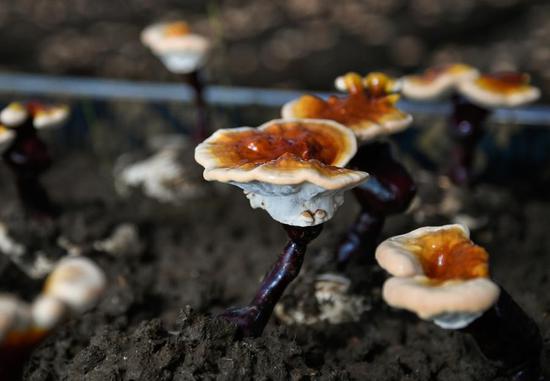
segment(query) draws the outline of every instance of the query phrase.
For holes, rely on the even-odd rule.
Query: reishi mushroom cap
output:
[[[211,46],[210,40],[203,36],[192,33],[187,23],[183,21],[172,21],[152,24],[144,29],[141,34],[141,40],[143,44],[151,49],[162,61],[169,71],[175,73],[189,73],[195,71],[205,63]]]
[[[484,249],[470,241],[468,229],[461,225],[455,224],[436,227],[424,227],[403,235],[390,238],[380,244],[375,252],[378,264],[393,276],[386,281],[383,288],[383,298],[390,305],[397,308],[403,308],[413,312],[423,319],[432,320],[443,328],[452,329],[463,328],[479,317],[496,302],[500,293],[499,287],[489,278],[488,265],[488,254]]]
[[[540,97],[540,91],[537,87],[530,85],[530,76],[524,73],[508,72],[500,72],[491,74],[483,74],[473,80],[458,83],[458,91],[471,102],[478,105],[489,108],[504,107],[514,107],[530,103],[536,100]]]
[[[204,167],[204,179],[211,181],[227,182],[242,188],[254,208],[259,207],[267,210],[274,219],[283,223],[298,226],[309,226],[318,224],[330,219],[336,210],[343,202],[343,191],[355,186],[367,179],[368,174],[343,168],[353,156],[357,149],[355,137],[349,129],[333,121],[309,119],[278,119],[266,123],[257,128],[244,127],[218,130],[195,149],[195,160]]]
[[[479,71],[472,66],[460,63],[454,63],[452,64],[438,66],[427,69],[424,73],[415,75],[408,75],[401,78],[402,86],[401,93],[408,98],[418,100],[431,100],[440,98],[448,95],[454,89],[457,84],[473,80],[479,76]]]
[[[348,92],[347,96],[332,96],[325,100],[312,95],[305,95],[284,105],[282,111],[282,118],[309,118],[333,120],[344,125],[352,130],[358,139],[363,141],[372,139],[376,137],[395,133],[407,128],[412,122],[412,116],[398,109],[395,105],[399,99],[399,95],[388,91],[396,88],[395,81],[381,73],[372,73],[363,78],[356,73],[349,73],[337,79],[336,84]]]

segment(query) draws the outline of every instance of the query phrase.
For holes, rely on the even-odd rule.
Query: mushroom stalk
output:
[[[503,373],[514,381],[537,381],[541,380],[540,358],[542,350],[542,339],[537,325],[522,309],[502,287],[500,287],[500,296],[496,303],[479,318],[462,330],[471,335],[486,358],[492,361],[497,362]]]
[[[2,156],[4,160],[13,172],[20,200],[26,212],[31,215],[39,217],[45,217],[52,218],[57,216],[59,212],[56,207],[51,201],[46,190],[42,184],[39,177],[51,167],[51,158],[45,143],[39,138],[36,130],[33,124],[33,120],[30,116],[22,125],[14,129],[16,133],[14,140]]]
[[[192,87],[194,94],[194,102],[196,110],[196,124],[193,133],[193,138],[197,143],[201,142],[208,137],[208,123],[207,106],[204,94],[204,83],[199,69],[183,75],[183,76],[188,85]]]
[[[390,143],[386,142],[375,142],[361,145],[356,155],[350,163],[349,167],[367,172],[371,176],[368,181],[353,189],[354,194],[361,207],[359,215],[337,248],[337,256],[339,267],[343,267],[348,263],[352,256],[365,255],[372,259],[382,229],[387,215],[405,212],[416,193],[416,184],[406,169],[392,156]]]
[[[484,134],[484,123],[490,113],[488,109],[475,105],[462,96],[455,94],[453,97],[453,112],[450,121],[449,127],[451,137],[454,143],[451,156],[451,167],[449,171],[449,175],[452,181],[458,185],[466,185],[470,183],[472,179],[472,172],[475,159],[475,152],[478,145]]]
[[[287,287],[298,275],[300,271],[308,244],[321,233],[323,225],[300,227],[282,224],[288,235],[289,241],[270,271],[264,278],[255,296],[247,307],[229,309],[222,313],[221,317],[234,323],[238,326],[239,330],[238,335],[241,337],[256,337],[261,335],[272,314],[274,307],[281,297]]]

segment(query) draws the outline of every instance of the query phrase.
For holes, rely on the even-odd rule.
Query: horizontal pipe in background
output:
[[[108,99],[121,99],[151,101],[172,101],[191,102],[193,95],[192,90],[188,85],[180,83],[139,82],[133,81],[44,75],[13,73],[0,73],[0,92],[13,94],[65,96],[81,98]],[[251,106],[280,107],[285,103],[309,91],[239,87],[219,86],[208,86],[206,93],[207,100],[212,104],[224,106]],[[497,109],[491,116],[491,121],[499,123],[510,123],[528,125],[541,125],[550,126],[550,106],[532,106],[513,109]],[[399,107],[408,112],[421,116],[438,116],[445,115],[450,112],[450,105],[443,103],[425,103],[400,100]],[[330,93],[314,93],[322,97],[327,97]]]

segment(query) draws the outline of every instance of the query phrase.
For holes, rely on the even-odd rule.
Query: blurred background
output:
[[[331,90],[335,75],[351,70],[362,72],[380,69],[397,75],[423,70],[428,65],[461,60],[487,70],[518,69],[528,71],[548,95],[550,86],[550,2],[546,0],[346,0],[338,1],[316,0],[234,0],[220,1],[198,0],[141,0],[137,1],[103,0],[1,0],[0,5],[0,71],[9,71],[117,78],[137,80],[172,81],[176,80],[139,41],[140,30],[154,21],[182,18],[188,21],[194,30],[211,36],[217,45],[207,71],[212,83],[253,86],[307,88],[317,90]]]

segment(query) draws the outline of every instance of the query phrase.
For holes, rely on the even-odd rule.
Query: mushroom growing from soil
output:
[[[393,275],[385,283],[383,289],[383,298],[392,307],[407,309],[417,314],[420,318],[431,321],[445,329],[459,330],[470,334],[487,359],[495,362],[503,374],[515,380],[529,381],[539,380],[542,340],[537,326],[503,288],[490,279],[488,264],[489,256],[485,249],[473,243],[469,237],[469,231],[464,226],[455,224],[436,227],[423,227],[403,235],[393,237],[381,243],[376,250],[376,258],[380,266]]]
[[[23,103],[15,102],[5,107],[0,113],[1,134],[4,129],[10,130],[13,137],[2,153],[3,160],[13,172],[20,200],[26,212],[31,216],[52,218],[57,216],[59,211],[51,201],[45,189],[40,181],[40,176],[51,166],[51,157],[45,144],[38,136],[37,129],[49,128],[60,125],[68,117],[69,111],[68,107],[64,105],[45,105],[34,102]]]
[[[305,117],[331,119],[343,124],[353,131],[360,143],[357,154],[350,162],[348,167],[370,173],[371,179],[354,189],[354,194],[361,206],[360,214],[338,247],[338,261],[341,266],[346,265],[352,256],[367,253],[374,253],[379,234],[388,215],[405,211],[416,193],[416,184],[405,168],[392,154],[390,143],[383,141],[372,141],[378,137],[383,137],[403,130],[411,124],[412,116],[399,110],[395,105],[400,96],[394,92],[399,89],[399,84],[384,74],[375,72],[363,77],[356,73],[349,73],[336,79],[336,85],[339,89],[348,91],[348,95],[343,97],[331,96],[326,101],[314,96],[306,95],[283,106],[282,113],[283,117]]]
[[[290,240],[269,273],[265,276],[256,295],[248,306],[226,310],[221,316],[237,324],[242,336],[260,336],[276,304],[287,286],[299,273],[308,244],[321,233],[323,223],[331,218],[344,201],[343,192],[365,181],[369,177],[367,173],[343,168],[356,152],[356,141],[352,131],[333,121],[309,119],[281,119],[268,122],[257,128],[245,127],[219,130],[197,147],[195,153],[196,161],[204,167],[205,180],[230,183],[243,189],[252,207],[265,209],[271,217],[282,224]]]
[[[453,109],[449,125],[451,136],[455,143],[452,152],[449,176],[453,182],[459,185],[465,185],[472,182],[472,173],[477,145],[485,133],[483,126],[492,109],[503,107],[508,108],[520,106],[534,101],[540,97],[540,90],[529,84],[529,75],[517,72],[500,72],[489,74],[480,74],[475,68],[462,64],[454,64],[430,69],[421,75],[406,76],[402,78],[403,86],[402,92],[408,98],[418,100],[430,100],[452,95]]]
[[[106,288],[106,279],[102,270],[90,259],[83,257],[67,257],[59,262],[46,280],[43,290],[30,304],[12,294],[0,294],[0,380],[20,380],[25,363],[33,350],[65,319],[82,313],[95,305]]]
[[[197,115],[196,127],[194,131],[194,136],[197,142],[202,141],[208,135],[208,124],[206,106],[203,92],[204,84],[201,75],[201,69],[206,63],[211,46],[209,39],[203,36],[191,32],[189,25],[183,21],[172,21],[170,22],[162,22],[151,25],[144,29],[141,35],[141,41],[146,46],[160,59],[169,71],[183,78],[193,89],[195,93],[195,103]]]

